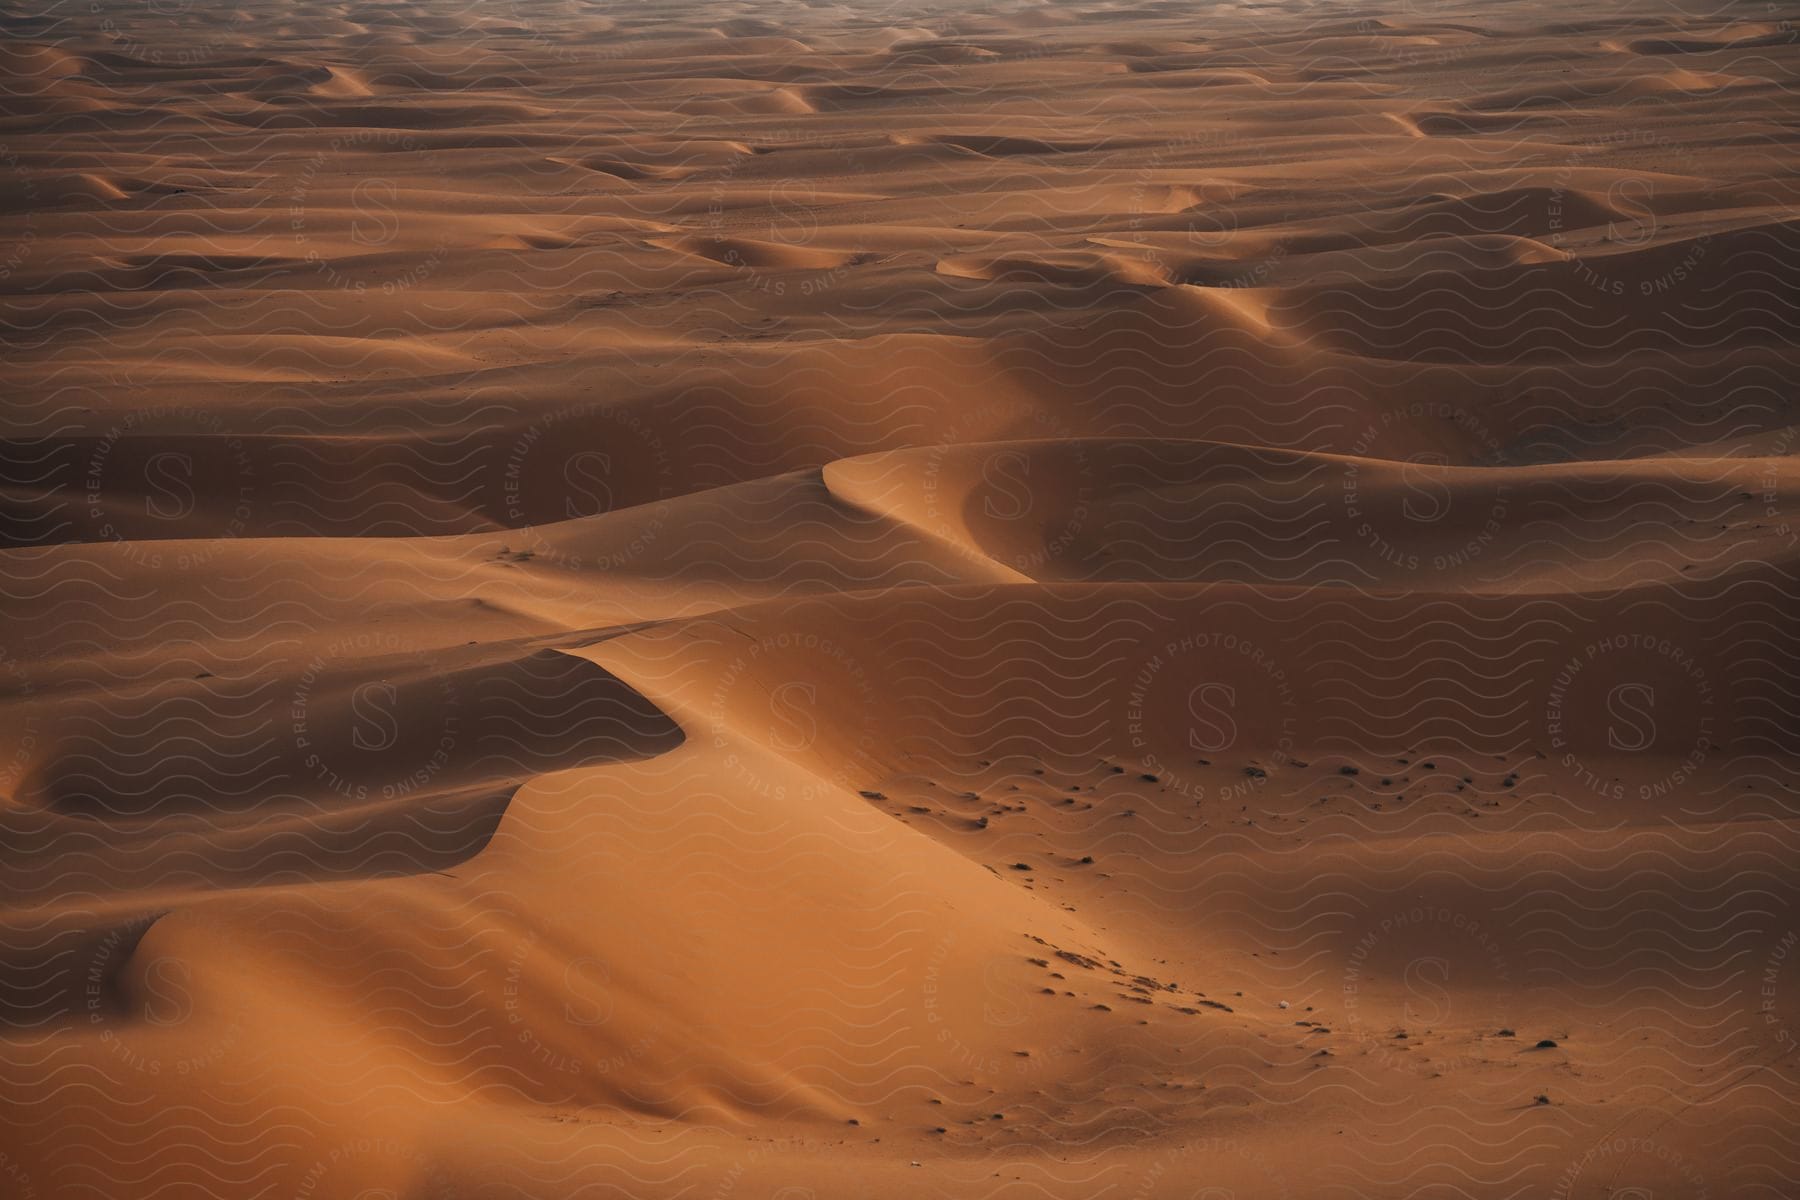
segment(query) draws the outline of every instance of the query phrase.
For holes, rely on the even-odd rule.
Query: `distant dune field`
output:
[[[1800,1193],[1800,3],[1424,0],[817,2],[55,0],[0,8],[0,1200],[1294,1200],[1767,1198]]]

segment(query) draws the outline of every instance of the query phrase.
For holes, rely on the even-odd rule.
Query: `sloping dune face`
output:
[[[1799,46],[1793,4],[1431,2],[1196,4],[474,0],[100,3],[0,10],[0,464],[0,1196],[66,1200],[765,1198],[1785,1197],[1800,1194],[1800,301]]]

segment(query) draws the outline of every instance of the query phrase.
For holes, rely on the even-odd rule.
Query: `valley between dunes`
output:
[[[1318,2],[790,3],[109,1],[0,6],[0,422],[0,1197],[153,1200],[1483,1197],[1789,1197],[1800,1191],[1800,459],[1799,37],[1794,3]]]

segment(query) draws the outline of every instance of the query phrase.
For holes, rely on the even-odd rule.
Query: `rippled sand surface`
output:
[[[1790,1197],[1800,1191],[1800,459],[1799,39],[1794,3],[1129,3],[413,2],[22,2],[0,6],[0,1195],[45,1200],[636,1200]]]

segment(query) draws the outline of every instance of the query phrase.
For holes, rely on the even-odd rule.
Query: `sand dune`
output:
[[[1800,41],[1785,5],[1138,3],[581,5],[552,0],[354,5],[308,2],[0,10],[0,280],[7,403],[0,411],[0,1197],[400,1198],[1225,1197],[1786,1197],[1798,1192],[1800,728],[1796,429],[1800,224],[1792,130]]]

